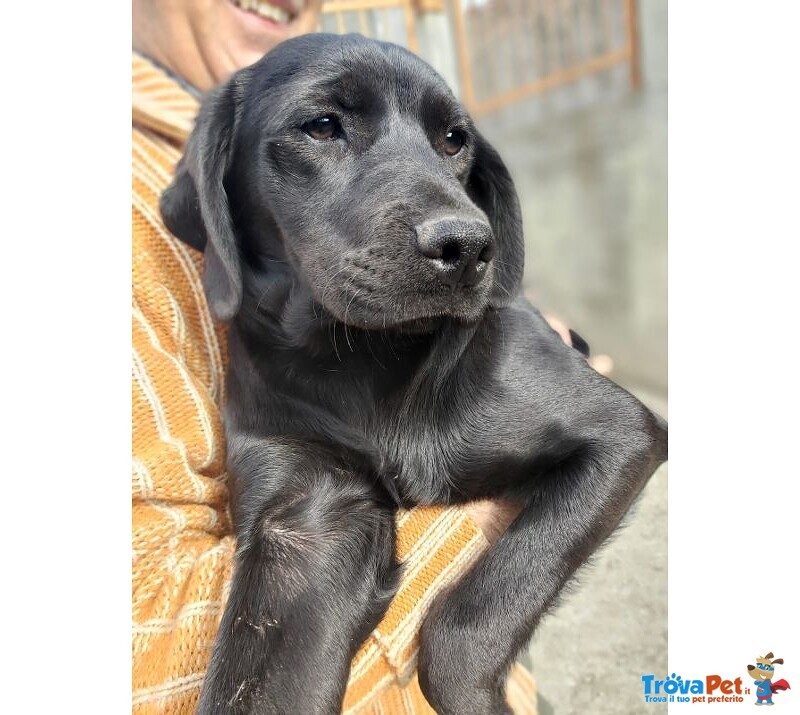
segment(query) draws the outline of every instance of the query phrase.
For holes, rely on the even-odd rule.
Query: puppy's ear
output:
[[[507,169],[497,153],[481,134],[476,132],[475,159],[467,185],[467,190],[471,198],[487,215],[495,237],[496,281],[491,303],[497,307],[511,302],[519,290],[524,267],[524,244],[520,206],[513,182]]]
[[[235,78],[206,97],[198,115],[194,129],[188,140],[185,153],[177,166],[174,180],[161,196],[160,207],[165,224],[174,235],[194,247],[205,250],[204,287],[211,311],[218,320],[230,321],[240,309],[242,297],[242,274],[239,253],[224,183],[231,156],[237,113]]]
[[[199,197],[194,181],[188,171],[186,164],[186,154],[178,161],[172,183],[162,194],[160,200],[160,209],[163,221],[172,234],[199,251],[204,251],[207,243],[207,236],[200,212]]]

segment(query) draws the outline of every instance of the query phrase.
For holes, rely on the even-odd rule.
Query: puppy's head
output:
[[[318,34],[287,41],[213,93],[204,103],[174,180],[161,199],[162,214],[170,231],[206,251],[204,283],[212,310],[221,321],[235,317],[245,299],[262,295],[276,266],[306,288],[313,300],[338,320],[365,329],[425,329],[448,317],[468,323],[479,319],[488,306],[505,304],[517,292],[523,268],[521,216],[514,187],[504,164],[480,134],[440,77],[423,61],[399,47],[358,37]]]

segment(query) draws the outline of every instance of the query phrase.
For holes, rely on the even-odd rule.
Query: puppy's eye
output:
[[[461,130],[455,129],[451,129],[446,133],[444,141],[444,149],[447,154],[451,156],[458,154],[466,142],[466,136]]]
[[[337,119],[333,116],[329,115],[325,115],[314,119],[302,125],[302,130],[309,136],[318,141],[328,141],[339,137],[342,133],[341,127]]]

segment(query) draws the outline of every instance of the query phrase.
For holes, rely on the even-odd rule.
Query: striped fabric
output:
[[[133,54],[133,306],[132,339],[133,392],[132,527],[133,552],[132,587],[133,712],[138,713],[193,713],[230,585],[234,544],[228,510],[224,453],[225,445],[219,405],[224,401],[225,329],[213,324],[201,285],[202,255],[173,238],[161,223],[157,199],[168,183],[199,102],[161,70]],[[354,658],[343,713],[410,715],[433,712],[421,693],[415,677],[416,638],[423,615],[434,596],[466,570],[488,545],[465,511],[454,508],[418,508],[398,516],[397,553],[406,566],[403,582],[387,614]],[[518,665],[509,676],[508,701],[518,715],[535,714],[535,688],[531,677]]]

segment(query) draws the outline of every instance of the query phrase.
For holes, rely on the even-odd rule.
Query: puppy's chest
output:
[[[487,436],[486,430],[477,430],[465,420],[451,419],[445,422],[437,420],[436,415],[432,414],[425,419],[397,417],[376,426],[371,435],[382,457],[386,472],[383,477],[392,481],[404,502],[418,504],[447,502],[468,496],[485,474],[487,462],[503,458],[502,447]]]
[[[417,394],[410,398],[408,392],[402,390],[388,394],[379,390],[366,390],[355,401],[342,401],[339,416],[347,425],[348,432],[365,436],[371,451],[379,455],[383,478],[393,484],[403,501],[410,503],[440,503],[472,498],[491,488],[487,483],[498,465],[518,465],[524,462],[528,435],[524,427],[504,419],[498,424],[499,413],[494,402],[487,400],[466,399],[455,390],[431,399]]]

